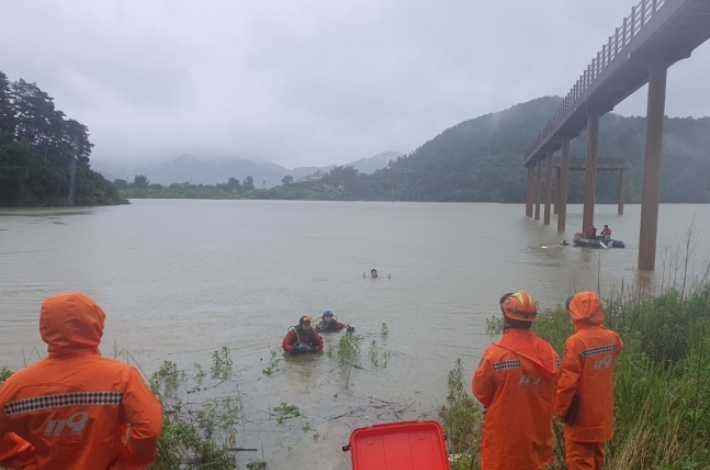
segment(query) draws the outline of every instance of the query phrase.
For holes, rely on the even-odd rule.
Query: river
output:
[[[353,428],[376,422],[437,416],[437,409],[446,399],[446,376],[460,358],[467,378],[471,376],[485,347],[494,339],[486,333],[486,319],[499,314],[497,302],[502,293],[526,289],[544,309],[561,303],[576,290],[597,290],[607,297],[623,288],[629,293],[640,279],[645,287],[682,281],[682,255],[673,254],[692,226],[694,245],[690,279],[707,264],[710,247],[710,205],[661,205],[655,278],[636,274],[640,205],[627,205],[625,216],[618,216],[614,205],[596,206],[596,226],[611,225],[613,237],[626,241],[626,249],[595,250],[561,246],[582,223],[582,206],[568,206],[568,233],[556,233],[556,219],[550,227],[524,216],[523,205],[280,201],[133,200],[131,205],[89,208],[0,209],[0,364],[16,369],[47,355],[38,334],[38,314],[42,299],[54,293],[77,289],[94,297],[108,314],[101,352],[133,363],[150,375],[167,358],[190,374],[197,362],[209,371],[212,351],[228,346],[236,371],[227,383],[205,382],[209,390],[190,395],[192,401],[236,393],[243,404],[237,446],[260,449],[257,453],[239,453],[241,461],[264,458],[271,468],[307,469],[316,464],[325,469],[349,470],[349,455],[340,452]],[[352,324],[362,340],[361,369],[341,366],[328,354],[284,358],[280,348],[282,337],[301,315],[319,316],[326,308],[335,312],[341,322]],[[272,409],[282,403],[297,406],[304,417],[276,424]],[[374,340],[381,355],[379,366],[370,361],[367,349]],[[340,334],[325,336],[326,350],[335,346]],[[271,376],[262,372],[272,358],[279,362]],[[362,277],[374,267],[380,273],[378,280]],[[382,336],[383,323],[390,334]]]

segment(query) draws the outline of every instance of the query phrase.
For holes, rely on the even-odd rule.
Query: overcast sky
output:
[[[34,83],[54,97],[57,108],[89,127],[94,148],[91,160],[129,163],[172,159],[183,153],[269,160],[289,168],[344,163],[391,150],[408,153],[447,128],[466,120],[545,95],[564,95],[638,0],[205,0],[2,0],[0,7],[0,69],[13,81],[21,78]],[[710,44],[703,44],[687,59],[669,69],[666,112],[672,116],[702,116],[710,114],[705,96],[709,95]],[[645,114],[645,87],[614,110],[622,114]]]

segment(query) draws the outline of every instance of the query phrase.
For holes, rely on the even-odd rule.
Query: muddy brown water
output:
[[[692,273],[704,267],[710,247],[710,205],[661,205],[656,278],[636,275],[640,206],[627,204],[625,216],[616,215],[616,206],[597,206],[596,225],[610,224],[614,237],[626,241],[627,249],[592,250],[561,246],[581,225],[581,206],[569,207],[567,234],[556,233],[555,228],[527,218],[521,205],[270,201],[135,200],[127,206],[73,209],[1,209],[0,219],[0,364],[16,369],[44,357],[46,348],[38,336],[38,311],[43,298],[54,293],[76,289],[92,295],[108,312],[102,352],[136,364],[149,374],[169,359],[192,375],[196,362],[209,372],[212,351],[228,346],[235,364],[232,379],[222,382],[206,379],[200,391],[186,396],[193,403],[216,397],[239,395],[243,408],[236,446],[259,449],[257,453],[239,453],[241,462],[264,458],[273,469],[350,469],[350,455],[341,451],[352,429],[372,423],[437,416],[437,408],[446,401],[446,376],[460,358],[468,382],[484,348],[494,339],[485,333],[486,319],[498,313],[497,300],[504,292],[527,289],[545,309],[563,302],[574,290],[600,290],[605,295],[634,285],[638,279],[657,284],[681,276],[670,259],[692,223],[697,234]],[[340,321],[353,325],[361,339],[360,368],[348,368],[326,353],[286,358],[280,348],[282,337],[301,315],[317,316],[327,309],[334,311]],[[297,407],[304,416],[277,423],[273,410],[283,402]],[[367,351],[374,340],[379,351],[389,353],[386,367],[373,365]],[[271,351],[276,351],[277,369],[271,376],[263,373],[272,359]],[[326,350],[335,346],[341,334],[325,335]],[[380,279],[362,279],[373,267],[379,271]],[[386,324],[390,334],[381,336],[382,324]]]

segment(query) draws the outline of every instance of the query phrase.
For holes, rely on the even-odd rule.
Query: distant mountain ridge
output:
[[[170,161],[139,166],[131,169],[104,162],[92,162],[92,168],[111,181],[119,178],[131,182],[135,175],[146,175],[151,182],[166,185],[187,182],[194,184],[214,184],[223,183],[232,177],[242,181],[248,176],[252,177],[257,188],[271,188],[280,184],[285,176],[291,176],[297,181],[318,171],[327,172],[336,166],[286,168],[271,162],[260,162],[247,159],[228,159],[206,158],[184,154]],[[402,154],[394,151],[386,151],[368,158],[364,158],[340,166],[352,166],[362,173],[369,174],[388,165],[390,160],[395,160]]]

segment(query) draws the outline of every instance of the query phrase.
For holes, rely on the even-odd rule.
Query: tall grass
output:
[[[684,269],[677,287],[667,287],[665,292],[652,296],[619,293],[605,301],[605,324],[619,333],[626,347],[615,365],[615,437],[607,446],[605,468],[612,470],[644,469],[659,470],[691,470],[710,469],[710,284],[707,280],[689,290]],[[440,411],[452,452],[467,454],[459,460],[466,464],[452,463],[452,469],[478,469],[476,444],[481,427],[480,405],[463,397],[460,391],[464,382],[458,361],[449,376],[450,395],[446,406]],[[575,330],[563,306],[542,313],[533,330],[549,342],[562,355],[564,342]],[[562,427],[555,422],[555,455],[551,469],[564,470],[564,444]],[[498,324],[489,320],[489,329],[496,332]]]
[[[471,396],[463,385],[469,381],[464,379],[463,371],[460,359],[455,361],[455,368],[448,373],[448,388],[447,403],[439,411],[447,437],[448,451],[454,456],[451,467],[452,470],[468,470],[472,468],[479,468],[480,437],[483,420],[483,410]]]

